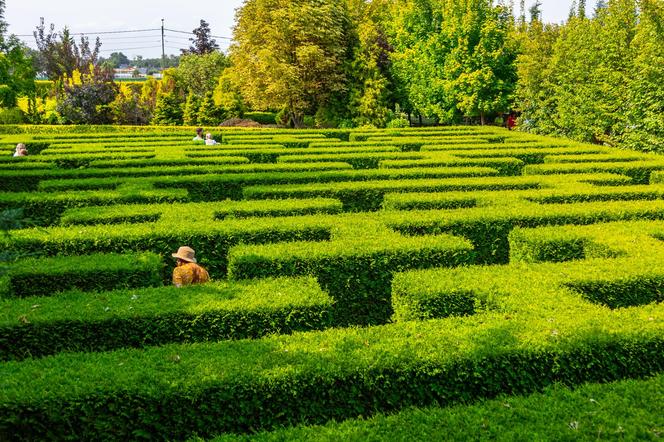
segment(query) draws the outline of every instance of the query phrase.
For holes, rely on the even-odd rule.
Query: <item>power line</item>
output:
[[[120,40],[139,39],[145,39],[156,38],[156,39],[160,38],[160,36],[156,34],[154,35],[149,35],[133,36],[113,37],[103,37],[102,41],[115,40]]]
[[[185,34],[194,35],[196,34],[192,32],[169,29],[165,28],[164,30],[167,31]],[[219,38],[221,39],[232,40],[232,38],[223,36],[210,35],[210,37]]]
[[[107,31],[93,32],[89,32],[69,33],[69,35],[77,35],[81,36],[92,35],[101,35],[114,34],[131,33],[144,32],[159,31],[162,29],[156,28],[151,29],[147,29],[129,30]],[[16,37],[30,37],[34,36],[34,34],[20,34]]]
[[[132,47],[112,49],[101,49],[100,47],[100,52],[116,52],[129,50],[148,49],[153,49],[161,47],[162,46],[146,46],[142,47]]]

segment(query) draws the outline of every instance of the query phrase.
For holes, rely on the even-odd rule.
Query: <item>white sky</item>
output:
[[[31,35],[39,23],[39,18],[44,17],[47,25],[54,23],[57,31],[61,31],[64,26],[68,26],[71,32],[77,33],[81,32],[90,33],[93,41],[93,32],[160,28],[162,17],[165,21],[165,28],[175,30],[190,32],[199,25],[200,20],[204,19],[209,23],[213,36],[231,37],[235,9],[242,5],[243,0],[118,0],[106,1],[86,0],[6,0],[5,20],[9,23],[9,32],[19,35],[24,34],[29,36],[21,37],[30,47],[35,47],[34,39]],[[122,52],[131,59],[136,55],[142,55],[146,58],[161,57],[161,39],[160,30],[135,33],[102,35],[102,55],[107,56],[112,52]],[[544,21],[557,23],[566,20],[572,0],[542,0],[543,17]],[[189,35],[167,32],[165,39],[166,54],[180,54],[179,49],[189,47]],[[228,40],[217,38],[217,42],[223,50],[229,45]],[[588,4],[588,14],[592,13],[595,2],[591,0]],[[535,0],[527,0],[526,3],[529,7]],[[514,0],[518,8],[519,1]]]

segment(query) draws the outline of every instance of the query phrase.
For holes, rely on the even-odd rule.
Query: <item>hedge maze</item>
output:
[[[664,157],[480,127],[445,127],[429,129],[284,131],[276,130],[224,130],[213,147],[191,143],[191,133],[180,128],[96,128],[86,133],[17,127],[0,139],[0,210],[22,211],[22,221],[1,238],[6,262],[0,278],[0,440],[70,439],[75,440],[208,438],[229,433],[223,440],[261,432],[264,440],[359,437],[401,426],[393,435],[457,434],[460,413],[469,422],[486,412],[484,436],[497,437],[492,423],[541,434],[544,419],[514,424],[486,399],[541,410],[552,439],[571,439],[580,428],[615,436],[618,426],[628,439],[657,438],[664,430],[661,412],[664,349]],[[181,245],[190,245],[214,279],[208,284],[178,289],[170,286],[171,254]],[[628,413],[579,401],[585,390],[602,399],[621,395]],[[16,142],[26,142],[31,155],[22,159],[9,156]],[[579,416],[575,424],[556,422],[561,414]],[[566,394],[559,386],[581,388]],[[282,427],[326,425],[288,430]],[[379,415],[368,422],[354,419]],[[612,424],[621,416],[630,422]]]

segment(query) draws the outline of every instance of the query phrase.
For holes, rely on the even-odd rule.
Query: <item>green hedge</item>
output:
[[[612,173],[623,174],[631,177],[636,184],[648,184],[650,181],[650,174],[655,171],[662,171],[664,168],[664,160],[658,158],[650,161],[618,162],[574,163],[569,164],[567,163],[530,165],[524,168],[524,174],[530,175],[535,174],[567,174],[590,173]]]
[[[82,189],[89,190],[115,188],[120,182],[135,180],[139,177],[167,177],[175,175],[185,175],[198,174],[203,175],[216,174],[223,175],[266,172],[279,173],[293,173],[297,171],[329,171],[351,169],[351,166],[345,163],[325,163],[321,164],[247,165],[225,165],[174,166],[168,167],[162,166],[140,167],[57,170],[16,171],[6,170],[0,170],[0,176],[3,180],[0,186],[0,191],[21,191],[41,189],[46,190],[61,190]],[[78,183],[81,180],[92,180],[87,182]],[[144,183],[147,179],[140,179],[139,182]]]
[[[630,154],[616,149],[616,153],[596,154],[579,154],[575,155],[565,154],[561,155],[557,154],[547,155],[544,159],[544,163],[554,164],[567,163],[586,163],[609,162],[631,162],[649,160],[658,159],[658,156],[650,156],[643,154]]]
[[[117,439],[131,439],[142,435],[158,438],[183,439],[194,434],[205,438],[223,432],[245,433],[301,423],[312,424],[390,411],[408,406],[446,405],[504,394],[526,394],[556,383],[575,385],[585,382],[603,382],[651,375],[664,370],[664,345],[662,321],[641,322],[642,314],[662,315],[661,305],[642,312],[622,311],[602,316],[577,315],[556,321],[557,335],[552,336],[547,316],[505,319],[503,314],[399,324],[379,327],[334,330],[214,344],[169,345],[156,348],[88,354],[64,354],[42,359],[0,364],[0,437],[16,439],[90,439],[106,433]]]
[[[424,151],[431,151],[437,153],[442,153],[441,150],[446,154],[452,155],[458,158],[472,159],[501,158],[514,158],[524,162],[526,164],[542,164],[550,156],[554,155],[559,158],[570,156],[586,155],[595,154],[599,155],[608,151],[608,149],[603,147],[569,147],[565,146],[559,147],[552,147],[548,144],[533,148],[531,144],[526,147],[512,145],[511,148],[479,149],[467,149],[465,145],[463,148],[452,149],[438,149],[426,147]]]
[[[257,246],[242,245],[232,248],[229,255],[229,279],[242,279],[281,276],[316,275],[321,286],[336,300],[333,313],[336,323],[361,325],[380,324],[388,321],[392,313],[390,294],[391,280],[394,272],[415,268],[426,268],[440,266],[454,266],[472,263],[474,258],[470,243],[462,239],[445,235],[434,237],[404,238],[389,232],[380,232],[378,227],[372,228],[372,222],[355,216],[349,223],[357,229],[364,223],[365,236],[328,242],[300,242]]]
[[[448,408],[434,407],[411,409],[394,414],[382,414],[369,419],[356,419],[319,426],[288,428],[251,435],[227,435],[215,438],[213,442],[224,442],[317,441],[321,442],[350,441],[419,441],[441,439],[452,441],[473,440],[496,440],[509,441],[529,439],[554,440],[595,441],[599,439],[642,440],[656,440],[661,437],[662,429],[661,411],[664,407],[661,393],[664,389],[664,374],[647,379],[622,381],[605,384],[587,384],[572,389],[559,386],[546,387],[543,392],[527,396],[503,396],[497,399],[469,405],[460,405]]]
[[[153,222],[170,219],[177,222],[186,213],[190,221],[202,222],[216,220],[235,218],[291,216],[319,214],[334,214],[342,212],[342,204],[337,200],[320,198],[307,200],[251,201],[227,201],[211,203],[124,205],[100,208],[94,207],[67,210],[61,218],[60,225],[84,225]]]
[[[415,213],[411,212],[397,213],[386,212],[385,219],[388,226],[405,235],[428,235],[442,233],[449,233],[467,238],[473,242],[480,263],[491,264],[507,263],[509,259],[508,235],[516,227],[534,227],[552,225],[575,224],[579,225],[624,220],[653,219],[664,219],[664,201],[654,201],[598,202],[547,206],[545,211],[539,205],[520,204],[508,199],[507,204],[490,208],[481,207],[451,211],[446,211],[444,215],[436,211]]]
[[[143,250],[169,256],[182,245],[187,245],[195,249],[200,262],[209,269],[211,277],[217,278],[226,275],[228,250],[233,246],[241,243],[248,244],[295,241],[324,241],[330,238],[331,219],[316,215],[286,218],[234,219],[230,218],[222,221],[214,221],[207,216],[209,212],[204,210],[205,219],[197,219],[193,213],[186,214],[189,222],[184,222],[182,213],[177,218],[163,219],[158,222],[145,224],[126,224],[116,225],[111,228],[105,225],[13,230],[10,237],[1,237],[0,242],[6,251],[33,254],[41,256],[62,256],[83,255],[93,253],[122,253],[128,250]]]
[[[98,207],[120,204],[150,203],[187,201],[189,198],[186,189],[154,190],[149,190],[125,188],[126,189],[103,191],[86,191],[53,193],[43,192],[30,192],[0,193],[0,210],[22,208],[25,216],[33,226],[48,226],[58,224],[63,213],[68,209],[82,207],[95,206],[89,210],[96,211],[102,210]]]
[[[592,187],[576,181],[567,184],[562,181],[555,183],[546,180],[542,181],[542,188],[530,190],[496,191],[474,191],[471,195],[467,192],[421,193],[391,193],[384,196],[383,208],[391,210],[423,210],[448,209],[479,206],[480,205],[489,206],[508,197],[516,201],[533,202],[540,204],[563,204],[604,201],[627,201],[664,199],[664,188],[659,185],[636,185],[624,186],[631,181],[625,178],[622,185]],[[596,175],[595,181],[602,182],[602,178]],[[611,184],[621,184],[620,179]]]
[[[0,301],[0,360],[16,360],[54,354],[65,351],[104,351],[126,347],[143,347],[177,342],[184,343],[215,341],[226,339],[256,338],[271,334],[287,334],[296,331],[323,329],[332,326],[330,312],[331,300],[319,287],[313,278],[284,279],[243,282],[216,282],[195,286],[116,291],[96,294],[72,292],[49,298],[33,298],[22,300]]]
[[[163,264],[160,256],[152,253],[131,254],[99,254],[80,256],[45,258],[26,258],[10,265],[2,276],[1,297],[51,296],[57,293],[75,289],[86,291],[101,291],[122,288],[145,287],[158,286],[162,284]]]
[[[501,175],[514,176],[520,175],[525,162],[515,158],[489,158],[467,159],[460,159],[449,156],[439,158],[430,158],[418,160],[406,160],[402,159],[394,160],[384,160],[380,162],[380,168],[406,168],[437,167],[488,167],[493,168],[499,171]]]
[[[283,155],[279,157],[278,161],[287,163],[292,162],[304,162],[327,161],[335,162],[340,161],[347,162],[352,165],[354,169],[376,169],[383,160],[394,160],[398,159],[407,160],[421,159],[424,156],[417,154],[407,154],[396,152],[392,153],[388,152],[376,152],[368,153],[364,152],[356,153],[335,153],[331,151],[334,149],[328,149],[329,153],[322,154],[300,155]]]
[[[590,302],[607,306],[613,309],[661,302],[664,289],[664,273],[656,264],[664,258],[664,243],[653,237],[664,232],[664,224],[660,222],[620,222],[584,226],[566,226],[531,229],[517,229],[510,234],[510,255],[516,255],[512,265],[497,267],[475,267],[402,273],[395,277],[392,296],[395,304],[395,319],[404,320],[446,317],[451,312],[455,314],[470,314],[485,310],[510,311],[543,308],[556,309],[559,302],[568,308]],[[559,243],[563,244],[557,249],[549,250]],[[591,262],[581,261],[592,258]],[[537,263],[546,260],[551,262]]]
[[[138,182],[142,185],[153,184],[157,189],[186,188],[193,201],[214,201],[226,199],[242,199],[246,196],[243,192],[245,187],[257,185],[269,185],[307,183],[331,183],[348,181],[355,182],[374,180],[383,180],[383,185],[391,180],[400,179],[435,178],[469,176],[488,176],[498,174],[494,169],[486,168],[458,168],[436,169],[424,168],[422,169],[384,170],[323,170],[319,172],[291,172],[216,174],[181,176],[148,177],[141,179],[126,179],[122,180],[108,179],[53,182],[43,183],[40,187],[45,190],[63,190],[75,188],[74,186],[90,186]],[[275,197],[281,199],[291,197],[283,194]],[[316,194],[311,196],[336,197],[331,195]]]
[[[250,119],[264,125],[272,125],[276,124],[276,113],[272,112],[248,112],[244,114],[244,118]]]
[[[539,262],[561,262],[578,259],[613,257],[618,256],[620,252],[614,251],[590,238],[577,233],[577,229],[556,227],[548,228],[540,227],[536,229],[528,229],[516,228],[509,235],[510,261],[534,263]]]
[[[256,186],[246,187],[243,192],[244,199],[253,199],[311,198],[316,197],[338,198],[344,205],[344,210],[349,212],[368,211],[375,211],[381,208],[385,193],[402,192],[423,192],[470,191],[486,189],[504,190],[509,189],[531,189],[539,187],[539,182],[535,179],[516,177],[508,180],[492,177],[495,173],[494,169],[482,168],[451,168],[447,169],[384,169],[391,171],[393,176],[392,180],[311,184],[303,185],[288,185]],[[427,176],[430,172],[434,175],[426,179],[417,179],[421,175]],[[458,176],[476,176],[472,178],[455,178]],[[476,178],[485,174],[487,178]]]

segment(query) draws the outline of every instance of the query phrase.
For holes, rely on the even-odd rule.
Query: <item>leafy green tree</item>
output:
[[[508,39],[511,24],[504,12],[504,6],[493,6],[492,1],[480,0],[467,0],[465,5],[455,0],[448,3],[450,10],[454,11],[450,25],[444,27],[448,34],[447,40],[452,43],[452,48],[445,62],[444,73],[446,80],[447,95],[454,97],[455,105],[466,117],[480,117],[481,124],[485,124],[485,118],[487,114],[506,112],[510,107],[517,78],[514,63],[518,49]]]
[[[664,86],[664,53],[661,48],[664,40],[664,3],[654,0],[641,0],[640,5],[641,12],[633,44],[633,49],[635,56],[627,80],[626,129],[620,140],[625,146],[639,150],[648,151],[664,152]]]
[[[183,116],[183,121],[184,125],[194,126],[199,124],[199,112],[201,105],[201,101],[199,96],[194,94],[188,94],[185,104]]]
[[[222,121],[223,117],[221,110],[215,104],[212,91],[205,96],[205,97],[202,101],[199,109],[198,116],[198,124],[204,126],[213,126],[218,125]]]
[[[161,83],[153,77],[149,77],[146,81],[142,83],[139,101],[139,105],[142,113],[147,121],[152,121],[159,91]]]
[[[520,111],[519,125],[522,129],[538,133],[552,133],[558,130],[555,121],[556,98],[552,81],[552,73],[551,64],[554,46],[560,33],[559,25],[544,24],[536,17],[530,23],[526,32],[514,37],[519,39],[521,49],[516,61],[518,80],[516,91],[516,110]]]
[[[123,82],[119,86],[118,92],[114,100],[110,105],[113,116],[114,123],[118,124],[135,125],[143,125],[150,122],[145,109],[141,104],[141,91],[142,87],[139,85],[129,85]]]
[[[407,0],[402,2],[395,2],[390,5],[391,20],[386,24],[389,40],[394,49],[390,57],[392,74],[396,80],[397,101],[404,111],[417,113],[426,117],[433,117],[445,121],[452,121],[455,117],[453,102],[452,98],[446,95],[443,71],[444,60],[449,52],[449,47],[441,32],[443,17],[443,7],[434,0]]]
[[[183,124],[183,104],[181,98],[174,92],[159,93],[156,103],[153,116],[151,123],[157,125],[179,125]]]
[[[4,19],[5,1],[0,0],[0,107],[11,108],[15,107],[17,103],[17,97],[21,95],[33,96],[35,92],[35,85],[34,81],[35,73],[32,60],[26,56],[26,48],[14,35],[6,36],[7,24]]]
[[[593,20],[574,18],[568,22],[555,45],[552,60],[552,73],[556,103],[554,118],[558,128],[557,133],[583,141],[614,144],[616,140],[616,135],[622,132],[625,126],[625,110],[624,89],[629,77],[633,55],[631,43],[634,37],[637,20],[636,2],[632,0],[614,0],[606,10]]]
[[[348,102],[348,112],[356,126],[367,126],[384,127],[390,116],[390,110],[393,100],[393,82],[390,70],[391,65],[390,56],[392,48],[388,41],[382,22],[385,18],[386,7],[379,2],[351,1],[349,5],[354,41],[348,72],[348,99],[343,101]],[[344,112],[338,108],[337,113]],[[318,121],[319,126],[325,125]]]
[[[214,90],[213,95],[214,104],[219,108],[223,115],[223,119],[236,118],[241,118],[245,112],[246,108],[242,97],[238,89],[233,82],[229,72],[226,72],[219,77],[217,85]]]
[[[235,78],[242,79],[238,84],[242,95],[253,109],[287,109],[288,118],[293,126],[302,127],[305,114],[314,114],[320,107],[325,107],[336,94],[343,92],[346,86],[346,76],[344,68],[348,50],[348,29],[349,23],[347,9],[344,3],[332,0],[247,0],[237,13],[234,34],[235,43],[231,48],[230,56]]]
[[[510,9],[504,5],[495,5],[489,0],[410,0],[396,3],[393,7],[394,19],[390,31],[395,50],[392,57],[394,73],[400,83],[406,85],[408,99],[404,109],[408,109],[408,103],[419,113],[446,122],[456,121],[461,117],[478,117],[483,123],[487,114],[503,112],[509,108],[516,80],[514,63],[517,48],[508,38],[514,24]]]
[[[107,60],[100,59],[101,62],[108,62],[110,66],[114,68],[118,68],[123,65],[128,65],[131,63],[127,56],[121,52],[112,52]]]
[[[229,65],[227,57],[223,54],[219,52],[212,52],[201,55],[192,54],[180,56],[180,65],[176,69],[177,80],[182,84],[182,88],[188,93],[192,93],[202,98],[208,93],[213,91],[216,86],[219,77],[222,73]]]

